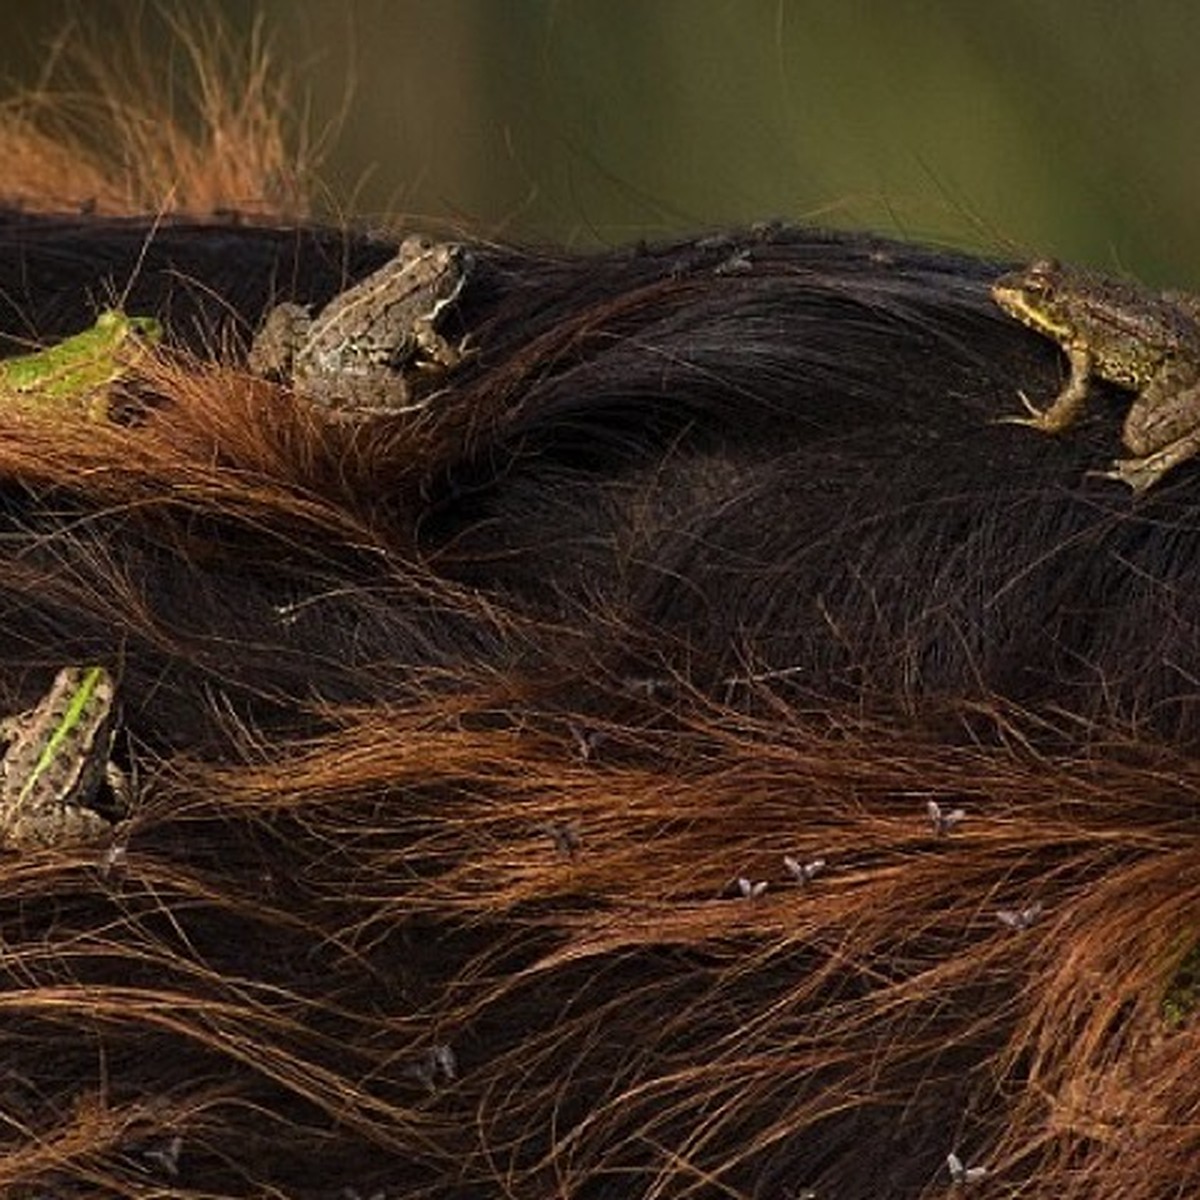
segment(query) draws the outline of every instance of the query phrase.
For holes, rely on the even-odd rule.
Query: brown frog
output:
[[[402,242],[395,258],[330,301],[314,318],[300,305],[284,302],[270,311],[251,348],[248,364],[252,372],[288,381],[298,394],[347,418],[414,411],[431,398],[413,399],[414,373],[449,369],[460,361],[464,346],[451,344],[435,327],[448,308],[456,303],[473,264],[473,255],[461,244],[434,242],[420,235],[411,235]]]
[[[1071,425],[1084,410],[1090,379],[1095,378],[1134,390],[1137,394],[1124,422],[1122,443],[1137,457],[1118,460],[1104,476],[1124,481],[1137,493],[1146,490],[1174,467],[1200,453],[1200,298],[1173,292],[1162,293],[1042,259],[1024,269],[1001,276],[992,286],[992,297],[1005,312],[1059,343],[1067,354],[1071,376],[1048,408],[1039,409],[1021,395],[1030,415],[1003,419],[1055,434]]]
[[[0,721],[0,739],[8,744],[0,765],[0,844],[17,849],[95,842],[110,836],[114,826],[95,806],[102,784],[108,784],[116,812],[125,813],[131,808],[128,780],[111,758],[117,722],[116,685],[111,673],[100,665],[63,667],[44,696],[31,711]]]

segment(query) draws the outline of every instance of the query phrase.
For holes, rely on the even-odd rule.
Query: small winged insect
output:
[[[437,1043],[430,1048],[430,1056],[435,1069],[440,1070],[446,1081],[452,1081],[457,1078],[457,1059],[452,1047],[447,1043]]]
[[[159,1146],[142,1151],[142,1157],[159,1169],[163,1174],[172,1179],[177,1178],[179,1174],[178,1165],[184,1139],[179,1135],[175,1135]]]
[[[741,897],[750,900],[758,899],[764,894],[768,886],[768,880],[753,881],[745,877],[738,877],[736,882]]]
[[[408,1073],[420,1081],[432,1092],[436,1092],[440,1079],[447,1083],[453,1082],[457,1077],[457,1059],[452,1047],[446,1043],[437,1043],[427,1048],[417,1061],[409,1066]]]
[[[1038,901],[1028,907],[1016,910],[1004,909],[996,911],[996,917],[1001,923],[1014,930],[1021,930],[1028,929],[1041,915],[1043,911],[1043,905]]]
[[[746,273],[753,271],[753,262],[749,248],[741,248],[736,250],[714,268],[714,275],[726,275]]]
[[[926,812],[933,831],[936,835],[943,836],[949,834],[964,818],[966,814],[963,809],[944,810],[935,800],[931,799],[926,802]]]
[[[127,845],[123,843],[115,843],[107,849],[100,862],[100,871],[101,877],[107,880],[126,866],[127,856]]]
[[[549,836],[553,842],[555,848],[559,853],[572,857],[578,852],[581,846],[580,826],[578,821],[549,821],[541,823],[537,828]]]
[[[674,696],[676,689],[675,683],[670,677],[658,676],[629,676],[621,681],[622,690],[628,695],[649,700],[669,700]]]
[[[587,728],[571,722],[568,727],[576,746],[576,752],[579,759],[584,762],[591,761],[595,755],[598,748],[608,739],[604,731]]]
[[[817,858],[807,862],[803,862],[791,856],[785,855],[783,859],[784,866],[793,879],[802,886],[809,884],[819,874],[824,870],[827,861],[822,858]]]
[[[947,1166],[952,1182],[957,1185],[969,1185],[977,1182],[984,1178],[988,1172],[986,1167],[966,1167],[956,1153],[950,1152],[947,1157]]]

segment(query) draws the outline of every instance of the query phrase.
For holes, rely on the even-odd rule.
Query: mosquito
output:
[[[736,881],[741,897],[750,900],[755,900],[762,896],[768,888],[768,881],[762,880],[753,882],[747,878],[739,876]]]
[[[409,1066],[408,1073],[420,1081],[432,1092],[437,1092],[439,1076],[447,1083],[453,1082],[457,1077],[457,1058],[451,1046],[446,1043],[437,1043],[428,1047],[418,1060]]]
[[[926,812],[934,833],[940,836],[948,835],[965,817],[965,811],[961,808],[945,811],[934,799],[929,799],[926,803]]]
[[[824,870],[827,861],[823,858],[816,858],[806,863],[786,854],[782,859],[785,868],[795,881],[802,886],[809,884],[819,874]]]
[[[953,1183],[957,1185],[969,1185],[977,1182],[985,1177],[989,1173],[986,1167],[966,1167],[961,1160],[954,1152],[947,1154],[947,1167]]]
[[[1036,902],[1028,907],[1016,910],[1004,909],[996,911],[996,917],[1001,923],[1014,930],[1026,930],[1042,915],[1043,907],[1042,902]]]
[[[183,1143],[182,1135],[174,1135],[161,1146],[141,1151],[143,1158],[160,1168],[165,1175],[173,1179],[179,1176],[178,1165]]]
[[[541,823],[537,826],[538,830],[549,836],[553,842],[555,848],[559,853],[572,857],[579,851],[581,844],[580,823],[576,820],[562,822],[548,821]]]

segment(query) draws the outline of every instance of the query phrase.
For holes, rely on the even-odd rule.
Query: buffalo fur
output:
[[[239,367],[251,331],[274,298],[319,303],[393,253],[393,245],[330,230],[7,215],[0,227],[0,324],[13,348],[81,329],[105,302],[164,318],[170,338],[112,423],[0,411],[0,698],[9,712],[32,703],[61,663],[104,661],[119,674],[124,718],[117,756],[136,776],[138,806],[111,846],[4,855],[0,896],[0,1195],[41,1196],[632,1200],[701,1197],[916,1200],[957,1190],[1028,1200],[1163,1200],[1200,1189],[1200,1058],[1190,1014],[1200,903],[1195,821],[1200,533],[1197,468],[1186,464],[1140,499],[1093,473],[1118,454],[1122,393],[1098,388],[1085,422],[1056,439],[997,420],[1054,395],[1063,375],[1057,349],[999,313],[986,291],[998,264],[863,236],[772,226],[582,256],[481,244],[461,303],[442,327],[471,351],[419,414],[346,425]],[[954,1183],[949,1154],[982,1177]]]

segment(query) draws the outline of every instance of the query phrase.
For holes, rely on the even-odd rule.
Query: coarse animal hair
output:
[[[318,302],[390,249],[323,230],[21,216],[0,224],[0,324],[50,337],[87,323],[81,302],[134,280],[125,307],[167,317],[172,347],[149,366],[133,420],[108,426],[0,412],[0,682],[7,711],[31,702],[61,662],[103,660],[120,672],[124,736],[142,799],[117,852],[86,848],[4,858],[0,1189],[7,1195],[433,1197],[931,1197],[957,1185],[1024,1197],[1139,1200],[1187,1194],[1200,1182],[1196,1043],[1185,986],[1200,928],[1200,860],[1190,836],[1196,801],[1194,471],[1186,465],[1142,499],[1085,473],[1115,452],[1116,392],[1101,393],[1092,423],[1059,440],[994,421],[1056,385],[1056,352],[991,306],[992,263],[867,237],[776,226],[580,256],[475,244],[476,270],[455,319],[473,351],[419,418],[342,426],[240,369],[237,355],[284,276]],[[824,865],[803,880],[784,859]]]
[[[214,29],[188,35],[194,129],[136,99],[158,72],[148,57],[83,56],[83,74],[108,94],[100,105],[40,94],[0,113],[10,211],[0,213],[0,328],[13,351],[85,328],[105,304],[164,320],[169,336],[106,424],[0,404],[0,706],[12,713],[35,701],[64,662],[105,662],[120,678],[120,759],[136,776],[137,806],[112,843],[0,856],[0,1195],[312,1200],[625,1200],[676,1197],[909,1200],[959,1191],[1036,1200],[1155,1200],[1194,1194],[1200,1181],[1195,1011],[1200,973],[1200,858],[1191,839],[1196,790],[1196,467],[1184,464],[1142,498],[1087,474],[1116,454],[1120,393],[1100,387],[1086,422],[1059,439],[996,422],[1058,388],[1058,351],[1004,316],[987,297],[999,264],[866,236],[768,224],[580,255],[470,241],[475,265],[443,331],[470,351],[420,413],[351,426],[244,371],[248,338],[278,297],[318,305],[391,257],[395,242],[268,216],[305,212],[270,72]],[[232,89],[207,64],[231,56],[245,69]],[[35,216],[71,188],[83,212]],[[251,197],[259,218],[213,216]]]

